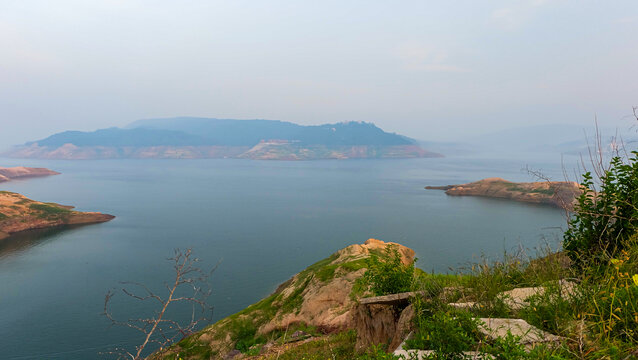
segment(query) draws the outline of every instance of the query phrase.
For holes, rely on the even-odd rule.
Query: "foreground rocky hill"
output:
[[[566,209],[571,209],[577,196],[582,192],[580,185],[575,182],[558,182],[552,181],[521,183],[512,182],[499,178],[488,178],[479,181],[465,184],[441,186],[427,186],[426,189],[445,190],[446,195],[457,196],[477,196],[507,199],[523,202],[550,205]]]
[[[404,264],[411,264],[414,260],[414,251],[402,245],[369,238],[363,245],[356,244],[349,246],[310,266],[279,286],[273,294],[253,305],[212,325],[180,342],[170,349],[155,355],[153,359],[173,359],[177,357],[184,359],[203,359],[244,358],[253,345],[257,344],[258,339],[263,339],[262,345],[268,338],[277,337],[285,332],[291,335],[301,328],[312,328],[325,333],[337,332],[351,328],[358,295],[355,283],[365,272],[366,260],[371,254],[383,254],[388,246],[395,246]]]
[[[47,228],[65,225],[73,225],[99,223],[112,220],[114,216],[97,212],[85,212],[73,211],[71,206],[65,206],[53,203],[45,203],[29,199],[22,195],[16,193],[5,191],[0,191],[0,240],[6,238],[15,233],[27,230]]]

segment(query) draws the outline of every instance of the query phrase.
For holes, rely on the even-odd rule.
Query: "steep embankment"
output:
[[[73,211],[71,206],[65,206],[53,203],[45,203],[32,200],[16,193],[5,191],[0,191],[0,240],[5,238],[14,233],[27,230],[46,228],[64,225],[69,225],[99,223],[108,221],[114,218],[114,216],[95,212],[83,212]]]
[[[575,182],[559,182],[549,181],[541,182],[519,183],[507,181],[501,178],[488,178],[475,182],[458,185],[436,186],[427,186],[426,189],[445,190],[446,195],[457,196],[478,196],[507,199],[524,202],[550,205],[566,209],[572,209],[575,198],[581,194],[581,190],[580,185]]]
[[[48,176],[53,175],[57,175],[60,173],[44,168],[34,168],[19,166],[17,167],[0,167],[0,182],[4,182],[9,181],[13,179]]]
[[[370,239],[362,245],[351,245],[312,265],[279,286],[273,294],[237,313],[221,320],[177,344],[168,350],[155,356],[156,359],[172,359],[177,354],[184,359],[199,359],[222,358],[232,352],[238,355],[238,349],[249,347],[259,338],[266,340],[279,331],[287,331],[292,334],[298,325],[310,326],[325,332],[344,330],[352,327],[352,319],[357,289],[353,289],[356,280],[364,274],[366,263],[365,259],[372,254],[382,255],[388,246],[396,246],[405,265],[414,261],[414,251],[401,245],[374,239]]]

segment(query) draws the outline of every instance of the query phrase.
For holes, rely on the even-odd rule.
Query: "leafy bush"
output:
[[[596,190],[591,172],[586,172],[583,176],[582,186],[584,191],[578,198],[574,214],[564,235],[564,248],[572,260],[581,267],[587,263],[599,263],[602,255],[607,254],[612,257],[624,248],[627,239],[638,230],[638,152],[634,151],[629,159],[625,163],[618,155],[612,159],[608,168],[602,171],[600,178],[600,190]]]
[[[384,253],[380,255],[372,253],[366,260],[367,266],[367,270],[360,280],[363,284],[367,285],[376,296],[405,292],[410,291],[414,277],[414,262],[408,265],[403,264],[401,260],[402,258],[395,246],[387,246]]]

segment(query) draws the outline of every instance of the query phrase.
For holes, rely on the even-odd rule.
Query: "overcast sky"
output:
[[[638,102],[638,1],[533,0],[483,1],[333,1],[89,0],[0,0],[0,147],[37,139],[64,130],[87,130],[124,125],[136,119],[185,115],[226,118],[268,118],[310,124],[356,120],[372,121],[384,129],[427,140],[449,140],[508,127],[555,123],[591,124],[596,113],[602,123],[624,124],[622,120]]]

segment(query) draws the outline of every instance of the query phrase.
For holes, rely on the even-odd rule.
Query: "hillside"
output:
[[[94,212],[83,212],[73,211],[71,206],[65,206],[53,203],[45,203],[36,201],[29,199],[22,195],[16,193],[5,191],[0,191],[0,240],[6,238],[15,233],[27,230],[47,228],[65,225],[73,225],[99,223],[112,220],[115,216]]]
[[[479,181],[465,184],[441,186],[427,186],[426,189],[445,190],[446,195],[457,196],[476,196],[507,199],[523,202],[551,205],[557,207],[570,209],[573,205],[574,200],[581,192],[580,186],[574,182],[550,182],[546,181],[542,182],[520,183],[510,182],[500,178],[488,178]]]
[[[97,130],[92,132],[66,131],[12,149],[3,155],[18,158],[76,159],[131,158],[238,158],[280,160],[345,159],[352,158],[392,158],[435,157],[441,155],[423,150],[415,141],[400,135],[386,132],[371,123],[353,122],[312,126],[304,126],[287,122],[267,120],[244,120],[193,118],[168,118],[136,121],[125,128],[112,128]]]

